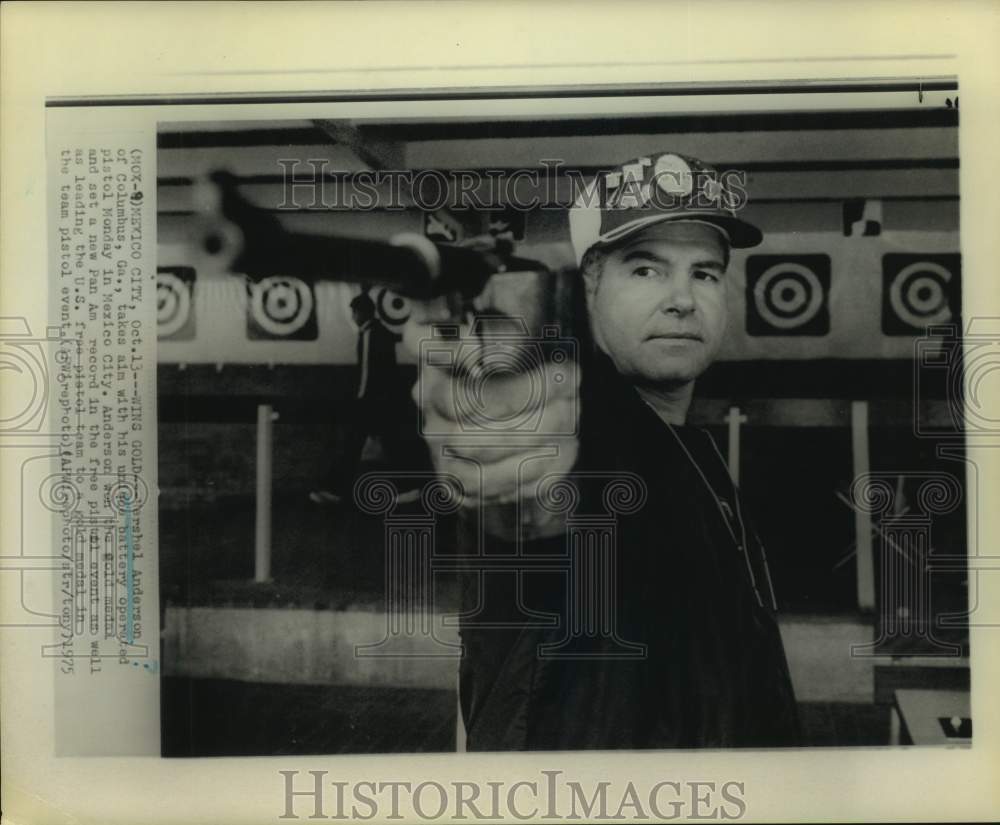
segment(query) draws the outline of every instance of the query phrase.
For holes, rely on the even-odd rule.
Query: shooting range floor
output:
[[[211,606],[294,607],[320,609],[342,609],[355,604],[377,605],[385,601],[385,522],[379,517],[365,514],[348,505],[319,506],[309,501],[307,491],[276,495],[273,510],[271,584],[254,585],[254,500],[246,497],[221,497],[208,501],[192,501],[185,507],[161,508],[159,518],[160,542],[161,603],[185,606]],[[444,608],[457,610],[458,604],[453,576],[435,576],[435,596]],[[451,552],[450,533],[455,526],[444,518],[439,525],[438,552]],[[399,515],[420,514],[419,504],[400,505]]]
[[[457,702],[455,691],[354,686],[275,685],[211,679],[166,678],[161,681],[162,754],[169,757],[412,752],[454,752]]]
[[[455,691],[374,687],[281,685],[251,683],[226,680],[165,677],[162,681],[163,755],[169,757],[418,752],[450,752],[454,750],[457,703]],[[889,743],[889,710],[885,707],[855,703],[805,702],[799,705],[806,746],[818,747],[878,746]]]

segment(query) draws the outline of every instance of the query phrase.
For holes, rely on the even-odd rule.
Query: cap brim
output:
[[[750,248],[759,245],[763,239],[762,231],[752,224],[734,217],[714,215],[708,218],[701,218],[701,220],[718,225],[725,230],[729,237],[731,248]]]
[[[736,217],[711,211],[701,212],[692,210],[681,213],[667,213],[645,216],[632,223],[622,225],[596,243],[603,245],[616,245],[633,234],[649,226],[665,222],[693,222],[714,225],[721,229],[727,237],[732,248],[750,248],[759,245],[763,238],[762,232],[755,226]]]

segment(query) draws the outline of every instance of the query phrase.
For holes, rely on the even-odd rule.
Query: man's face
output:
[[[725,274],[728,257],[728,243],[719,231],[709,225],[685,222],[662,222],[643,229],[607,253],[601,276],[588,276],[587,302],[596,343],[611,358],[619,373],[643,383],[676,385],[691,382],[709,366],[719,349],[726,329],[727,312]]]

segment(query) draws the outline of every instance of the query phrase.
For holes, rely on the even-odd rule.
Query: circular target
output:
[[[312,293],[307,284],[299,279],[290,277],[272,276],[251,285],[251,312],[253,320],[267,333],[277,336],[288,336],[302,329],[308,321],[312,313],[314,301]]]
[[[191,298],[188,284],[184,280],[169,272],[162,272],[157,274],[157,289],[156,293],[157,307],[157,334],[161,337],[167,337],[176,333],[183,328],[189,319],[191,306]]]
[[[889,290],[889,298],[892,309],[901,320],[914,327],[921,327],[948,322],[953,314],[948,303],[947,286],[953,275],[946,267],[936,263],[927,261],[919,261],[902,268],[892,281]]]
[[[411,310],[409,300],[385,288],[381,288],[375,299],[376,308],[379,318],[386,324],[392,326],[401,326],[410,318]]]
[[[804,325],[814,318],[823,306],[823,290],[817,275],[807,267],[793,262],[782,262],[765,270],[755,284],[753,293],[755,305],[760,316],[771,325],[779,329],[790,329]]]

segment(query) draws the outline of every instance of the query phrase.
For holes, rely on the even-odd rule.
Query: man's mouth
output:
[[[671,332],[669,333],[659,333],[648,336],[650,340],[656,340],[660,339],[665,340],[688,340],[701,342],[703,340],[701,336],[696,333],[686,332]]]

